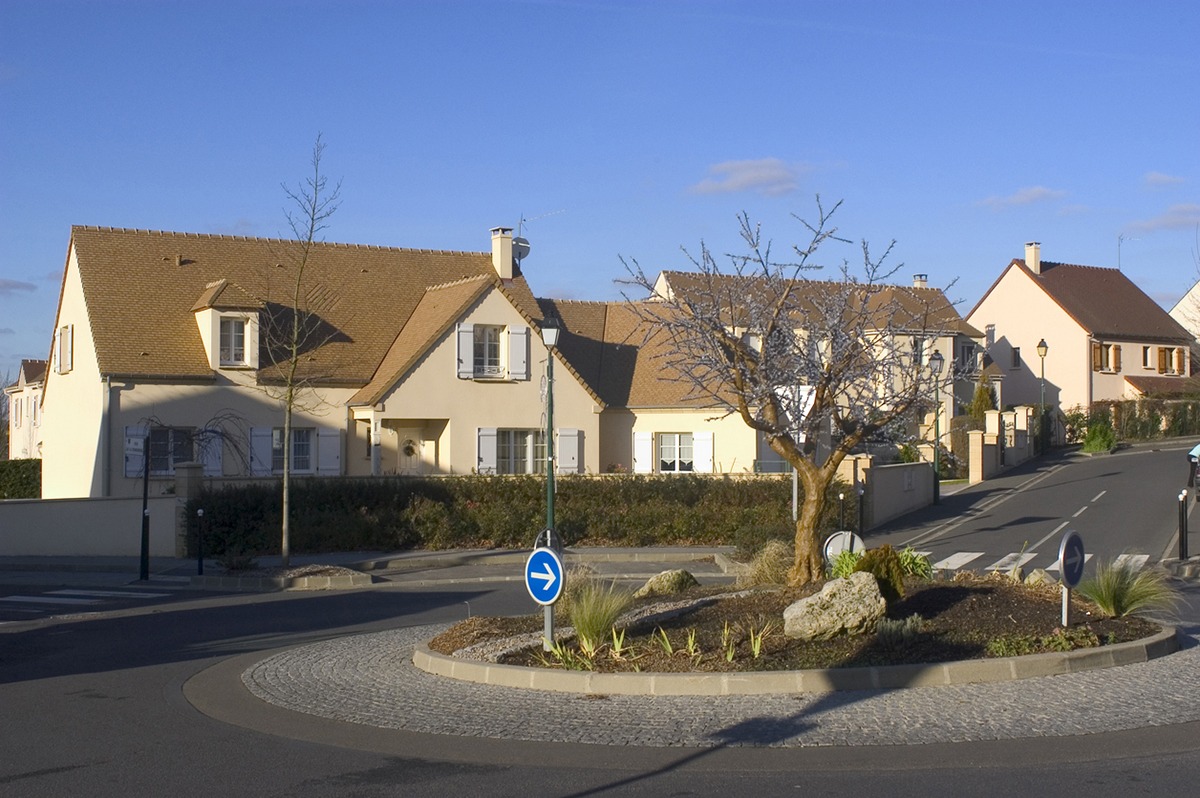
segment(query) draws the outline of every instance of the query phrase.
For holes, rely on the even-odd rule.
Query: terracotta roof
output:
[[[211,380],[212,375],[192,310],[214,282],[227,281],[221,297],[236,286],[243,300],[261,301],[271,313],[286,311],[296,243],[287,240],[75,226],[72,232],[101,374]],[[367,385],[430,286],[494,273],[489,252],[472,253],[340,244],[316,244],[307,263],[304,279],[308,309],[320,314],[322,335],[303,364],[309,375],[329,384]],[[504,282],[503,290],[526,313],[538,314],[537,306],[523,277]]]
[[[1176,396],[1193,396],[1200,395],[1200,377],[1193,376],[1185,377],[1160,377],[1126,376],[1126,382],[1134,388],[1143,396],[1163,397]]]
[[[1040,274],[1034,274],[1023,259],[1014,259],[993,286],[998,285],[1008,270],[1014,268],[1022,270],[1089,334],[1096,337],[1174,343],[1183,343],[1193,339],[1187,330],[1119,270],[1115,269],[1041,261]],[[976,305],[977,309],[992,289]]]
[[[889,325],[897,326],[904,332],[937,332],[945,334],[959,333],[974,338],[982,338],[983,334],[967,323],[940,289],[890,285],[852,286],[848,290],[845,282],[798,279],[789,282],[798,289],[795,296],[798,312],[818,312],[822,301],[839,300],[845,303],[848,316],[854,303],[866,300],[868,311],[879,316],[875,321],[879,328]],[[750,276],[704,274],[697,272],[666,271],[661,274],[677,298],[685,302],[713,295],[720,297],[723,304],[735,309],[743,306],[742,297],[761,291],[776,291],[776,282]]]
[[[484,275],[479,275],[428,289],[394,341],[370,382],[350,398],[348,405],[375,405],[392,387],[464,313],[495,282]]]

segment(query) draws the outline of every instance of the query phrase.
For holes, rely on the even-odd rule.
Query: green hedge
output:
[[[290,550],[296,553],[321,551],[528,547],[545,524],[545,480],[534,476],[465,476],[444,478],[305,479],[293,482],[291,494]],[[668,477],[623,475],[600,477],[560,477],[556,482],[556,526],[566,545],[734,545],[750,550],[771,538],[791,539],[795,534],[790,515],[791,483],[789,475],[736,478],[688,476]],[[205,493],[188,504],[188,517],[195,523],[197,509],[204,508],[204,554],[217,556],[228,553],[270,554],[279,551],[281,494],[278,484],[235,487]],[[821,529],[832,531],[838,522],[838,483],[831,488]],[[191,531],[193,553],[196,529]]]
[[[41,492],[41,471],[42,461],[38,459],[17,459],[15,460],[0,461],[0,499],[17,499],[40,498]]]
[[[1118,440],[1142,441],[1173,437],[1188,437],[1200,435],[1200,400],[1145,398],[1115,402],[1095,402],[1087,413],[1077,407],[1064,413],[1069,441],[1081,442],[1090,429],[1098,425],[1111,428]]]

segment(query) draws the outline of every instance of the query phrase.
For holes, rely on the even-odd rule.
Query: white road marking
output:
[[[958,552],[932,565],[935,570],[956,570],[977,558],[983,556],[984,552]]]
[[[101,602],[99,599],[68,598],[64,597],[14,595],[0,598],[0,602],[36,603],[70,605],[93,605]]]
[[[1036,552],[1015,552],[1007,555],[986,568],[985,570],[992,571],[1008,571],[1024,565],[1037,556]]]
[[[1113,562],[1114,566],[1123,567],[1127,566],[1133,569],[1139,570],[1144,567],[1150,556],[1146,554],[1121,554],[1116,557]]]
[[[1106,494],[1107,490],[1103,490],[1098,494],[1091,500],[1092,503],[1096,502],[1099,499]]]
[[[1057,557],[1053,562],[1044,569],[1049,572],[1061,570]],[[1085,564],[1093,557],[1093,553],[1085,553]]]
[[[168,593],[125,592],[94,590],[63,589],[65,590],[49,591],[47,595],[81,596],[79,597],[113,597],[143,599],[168,597],[174,594]]]
[[[1071,522],[1067,521],[1064,521],[1047,535],[1043,538],[1032,544],[1030,548],[1037,549],[1045,543],[1051,538],[1067,526]]]
[[[1085,505],[1084,507],[1080,508],[1077,512],[1073,514],[1072,518],[1077,518],[1085,512],[1089,508]]]

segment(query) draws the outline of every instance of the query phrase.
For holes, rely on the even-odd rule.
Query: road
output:
[[[1005,570],[1013,567],[1057,569],[1058,546],[1065,531],[1074,530],[1082,537],[1089,560],[1089,571],[1097,561],[1129,557],[1139,566],[1176,556],[1178,496],[1184,485],[1186,444],[1169,446],[1132,448],[1111,455],[1092,457],[1061,457],[1032,463],[1004,479],[1003,489],[987,483],[944,497],[941,508],[930,508],[867,536],[867,545],[911,546],[928,554],[932,562],[948,569]]]
[[[729,795],[878,796],[1068,794],[1127,797],[1166,794],[1200,779],[1200,723],[1074,737],[913,746],[796,749],[742,748],[687,749],[592,746],[563,742],[551,744],[413,734],[315,718],[256,703],[235,678],[243,667],[277,650],[346,635],[457,621],[469,613],[503,615],[536,612],[520,582],[417,588],[395,585],[335,592],[246,595],[182,595],[128,600],[80,616],[0,625],[0,701],[5,729],[0,739],[0,796],[264,796],[690,796]],[[929,535],[929,548],[965,545],[995,553],[1043,538],[1068,518],[1099,557],[1130,549],[1161,557],[1173,534],[1173,511],[1156,508],[1178,490],[1177,452],[1139,452],[1045,467],[1015,480],[1011,492],[978,501],[969,522],[933,535],[943,522],[890,530],[887,535]],[[210,698],[228,718],[253,709],[256,723],[223,722],[201,711],[188,699],[189,684],[224,671],[226,689]],[[1191,646],[1200,628],[1200,589],[1189,587],[1182,615]],[[9,591],[43,590],[25,583]]]

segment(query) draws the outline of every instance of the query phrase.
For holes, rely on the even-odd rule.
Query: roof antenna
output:
[[[523,230],[526,223],[566,212],[566,209],[561,209],[547,213],[528,219],[522,213],[517,226],[517,234],[513,240],[514,256],[519,267],[523,258],[528,255],[530,248],[529,241],[523,237]]]

